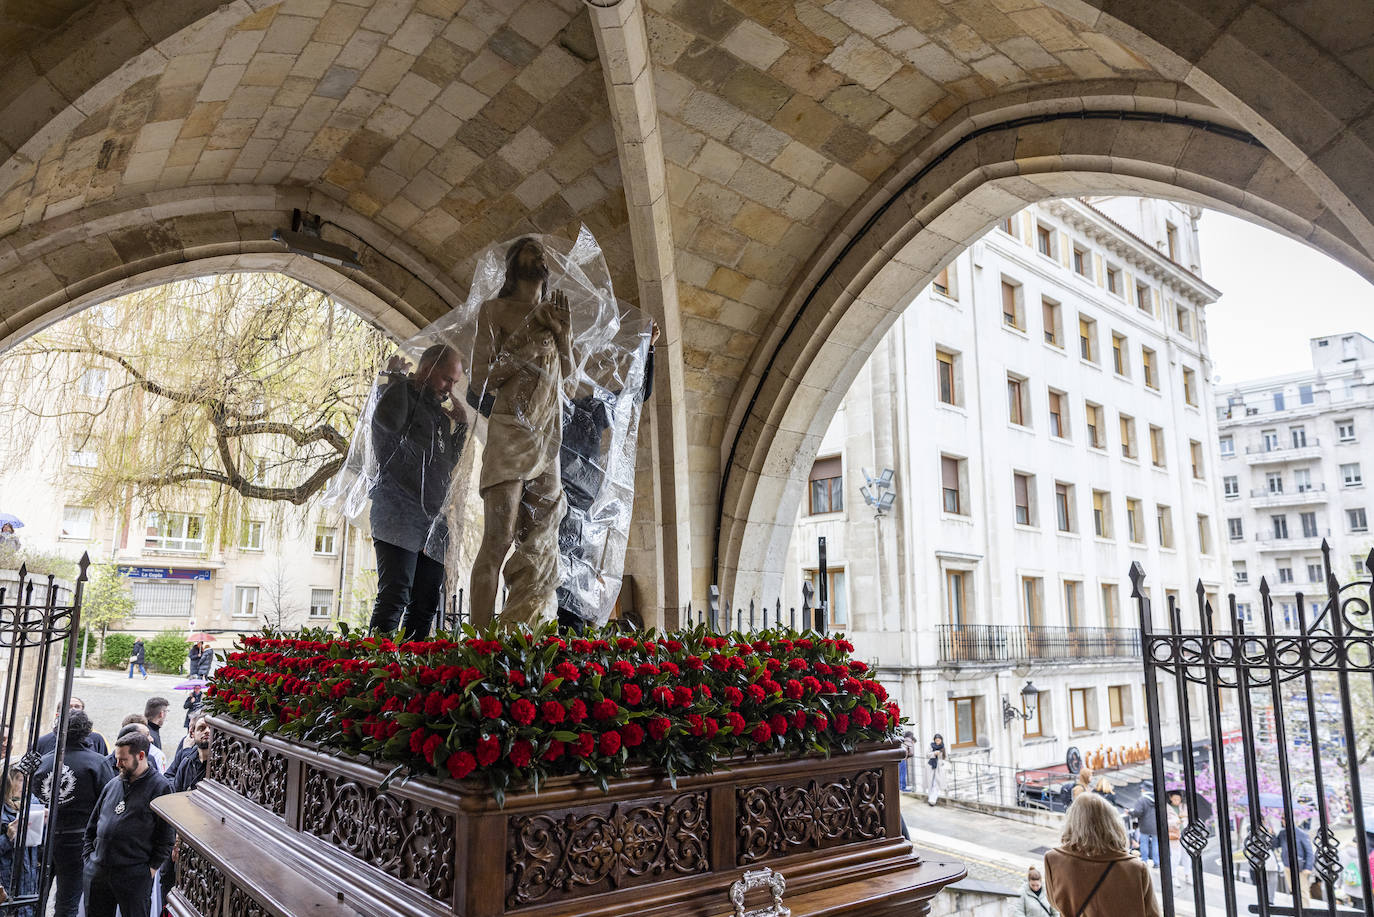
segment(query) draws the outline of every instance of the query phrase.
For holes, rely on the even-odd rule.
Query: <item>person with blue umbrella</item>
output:
[[[5,513],[0,513],[0,549],[18,550],[20,543],[16,533],[17,528],[23,527],[24,523],[13,514]]]

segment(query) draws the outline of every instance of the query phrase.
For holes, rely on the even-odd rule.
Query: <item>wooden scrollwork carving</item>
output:
[[[882,786],[882,771],[874,769],[862,771],[854,775],[791,783],[746,786],[737,788],[737,829],[739,840],[737,865],[746,865],[811,849],[821,849],[885,836],[884,818],[885,798]]]
[[[215,731],[212,738],[212,749],[207,776],[254,803],[280,816],[284,816],[286,807],[285,794],[287,767],[287,757],[223,732]]]

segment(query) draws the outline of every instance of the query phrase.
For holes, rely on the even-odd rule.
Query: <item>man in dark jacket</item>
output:
[[[171,791],[167,781],[148,761],[148,739],[139,732],[130,732],[116,740],[116,756],[119,779],[111,780],[101,793],[84,835],[86,917],[114,917],[117,906],[122,917],[150,917],[153,876],[170,855],[173,833],[170,824],[158,817],[150,807],[153,800]]]
[[[403,373],[404,361],[394,357],[383,375],[371,422],[372,445],[378,465],[376,484],[372,486],[370,519],[377,561],[378,593],[369,626],[389,633],[402,626],[407,641],[427,638],[442,600],[444,583],[443,555],[447,540],[447,524],[442,515],[452,473],[464,446],[468,430],[465,410],[452,397],[452,389],[464,372],[456,350],[439,343],[424,351],[413,373]]]
[[[44,754],[34,778],[35,794],[47,805],[51,806],[54,782],[57,786],[58,810],[54,827],[53,874],[48,880],[56,879],[54,917],[76,917],[83,889],[83,847],[85,830],[102,790],[116,775],[102,753],[95,752],[88,744],[92,724],[84,711],[73,709],[68,716],[67,744],[64,749],[60,778],[54,781],[55,750]]]
[[[144,717],[149,730],[151,743],[160,750],[162,749],[160,730],[165,721],[167,710],[171,703],[166,698],[160,697],[153,697],[148,699],[145,705]]]
[[[1140,859],[1152,866],[1158,867],[1160,860],[1160,853],[1155,808],[1155,801],[1151,791],[1143,788],[1140,797],[1131,811],[1132,817],[1136,820],[1139,840],[1139,851]]]
[[[139,669],[145,681],[147,677],[146,659],[144,643],[141,637],[137,637],[131,651],[129,669],[129,679],[133,678],[135,668]]]
[[[60,727],[61,707],[55,713],[53,730],[39,737],[35,745],[35,750],[40,756],[49,754],[55,750],[57,742],[56,730]],[[110,754],[105,738],[99,733],[91,731],[85,742],[87,747],[103,756]],[[84,701],[80,697],[72,696],[69,702],[69,708],[73,711],[85,711]]]
[[[1293,831],[1296,847],[1298,866],[1300,873],[1298,885],[1304,905],[1310,903],[1310,890],[1312,873],[1315,867],[1315,849],[1310,836],[1302,827],[1294,825]],[[1280,865],[1285,877],[1287,888],[1291,890],[1294,886],[1285,818],[1281,817],[1280,824],[1273,846],[1278,850]]]

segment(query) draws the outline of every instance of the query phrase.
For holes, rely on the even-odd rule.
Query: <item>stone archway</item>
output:
[[[1219,120],[1190,111],[1125,112],[1101,107],[1054,112],[1041,101],[1002,111],[969,113],[967,130],[921,151],[857,204],[789,291],[783,318],[756,353],[735,403],[722,449],[724,473],[715,534],[715,561],[723,594],[738,602],[776,593],[805,478],[828,422],[853,379],[892,322],[930,278],[997,221],[1031,203],[1055,197],[1102,194],[1129,194],[1172,198],[1243,216],[1323,250],[1372,279],[1374,264],[1345,226],[1299,178],[1249,135]]]

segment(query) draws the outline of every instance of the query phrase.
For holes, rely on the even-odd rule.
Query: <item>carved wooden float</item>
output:
[[[576,777],[551,780],[538,793],[510,793],[501,809],[482,783],[414,779],[378,792],[386,772],[360,759],[339,758],[312,747],[255,735],[232,721],[213,718],[212,760],[206,778],[194,792],[162,797],[154,806],[181,836],[177,882],[169,901],[173,917],[390,917],[722,917],[736,912],[727,891],[747,871],[768,867],[786,878],[785,903],[793,915],[914,915],[926,913],[930,897],[965,874],[962,865],[923,861],[901,835],[897,766],[902,750],[894,743],[836,757],[770,758],[724,762],[716,774],[680,778],[675,789],[660,773],[644,769],[612,782],[608,793]]]

